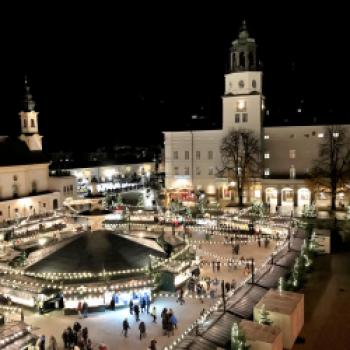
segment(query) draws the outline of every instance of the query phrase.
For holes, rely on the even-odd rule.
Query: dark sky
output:
[[[335,3],[308,9],[294,1],[284,2],[282,6],[273,8],[257,7],[252,1],[241,7],[238,1],[222,2],[216,1],[206,5],[201,2],[164,2],[164,6],[150,2],[131,2],[122,6],[117,2],[110,6],[102,2],[95,2],[91,6],[81,2],[80,7],[73,8],[67,3],[57,1],[57,7],[47,8],[20,7],[12,11],[1,11],[1,42],[0,89],[1,115],[0,134],[16,135],[19,131],[18,110],[23,88],[23,75],[27,72],[40,115],[39,127],[45,141],[45,148],[51,151],[62,149],[90,149],[100,145],[160,143],[162,139],[161,130],[185,128],[192,114],[204,113],[208,125],[221,126],[221,98],[231,41],[236,38],[242,19],[246,18],[251,36],[256,38],[264,72],[264,92],[274,119],[301,118],[312,115],[327,117],[330,113],[349,121],[349,46],[347,10]],[[304,101],[302,114],[295,113],[300,101]]]

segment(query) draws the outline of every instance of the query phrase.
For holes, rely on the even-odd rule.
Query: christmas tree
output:
[[[231,350],[248,350],[250,349],[250,345],[246,344],[246,339],[244,334],[236,322],[235,322],[232,327],[231,332]]]
[[[272,320],[269,319],[269,314],[270,314],[267,310],[266,312],[265,304],[263,304],[260,313],[259,322],[258,322],[259,324],[270,325],[273,323]]]

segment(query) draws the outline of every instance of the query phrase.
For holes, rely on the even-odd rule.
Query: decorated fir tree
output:
[[[250,349],[250,345],[247,344],[245,336],[243,332],[239,327],[238,323],[235,322],[232,327],[231,332],[231,350],[248,350]]]
[[[271,319],[269,319],[270,312],[266,311],[265,304],[263,304],[260,313],[260,315],[258,323],[261,324],[267,325],[271,325],[273,323]]]

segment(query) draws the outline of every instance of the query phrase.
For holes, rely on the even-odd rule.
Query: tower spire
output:
[[[27,74],[25,74],[24,81],[24,95],[21,104],[21,111],[26,112],[30,112],[35,110],[35,105],[36,105],[35,101],[34,101],[31,93],[30,92],[30,86],[29,86]]]

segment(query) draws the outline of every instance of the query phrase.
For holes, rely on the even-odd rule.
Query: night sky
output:
[[[267,108],[271,111],[270,122],[304,121],[311,116],[349,121],[349,44],[347,11],[334,3],[308,10],[296,2],[284,3],[282,7],[267,8],[258,7],[251,2],[245,7],[239,7],[237,1],[217,2],[205,6],[203,2],[193,3],[167,2],[166,7],[145,2],[142,6],[136,2],[121,6],[117,2],[110,6],[101,2],[74,8],[58,1],[57,7],[47,8],[20,7],[13,11],[2,11],[0,39],[1,44],[0,87],[1,114],[0,135],[9,134],[14,136],[19,133],[18,111],[23,89],[24,73],[28,75],[39,113],[39,128],[44,137],[45,150],[93,149],[98,146],[118,144],[154,144],[162,142],[161,130],[186,129],[193,114],[204,114],[206,127],[220,128],[221,124],[221,98],[224,86],[223,76],[227,68],[229,46],[236,37],[242,20],[246,19],[251,36],[257,40],[264,73],[264,90],[267,100]],[[303,113],[295,113],[298,107],[303,107]]]

